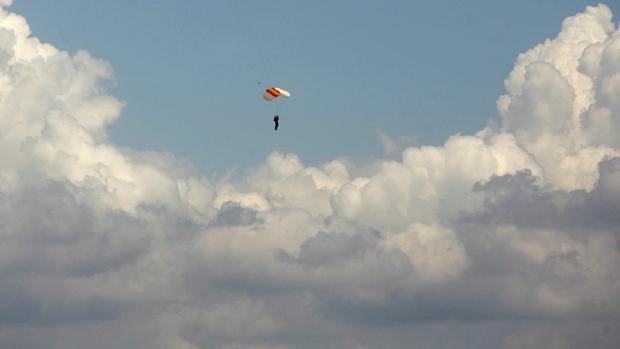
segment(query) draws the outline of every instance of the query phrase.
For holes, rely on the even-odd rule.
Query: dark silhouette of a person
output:
[[[275,128],[273,129],[277,130],[279,125],[279,117],[277,114],[275,115],[273,120],[275,124]]]

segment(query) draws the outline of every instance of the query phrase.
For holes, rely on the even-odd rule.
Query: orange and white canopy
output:
[[[287,98],[291,96],[289,92],[280,88],[276,87],[271,87],[267,89],[263,95],[263,98],[268,101],[272,101],[274,99],[278,97],[285,97]]]

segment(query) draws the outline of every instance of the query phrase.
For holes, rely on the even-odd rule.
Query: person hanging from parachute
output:
[[[292,95],[287,91],[277,87],[271,87],[266,89],[263,95],[263,99],[264,99],[269,102],[271,102],[275,101],[278,97],[283,97],[288,98]],[[278,130],[279,124],[279,120],[280,118],[277,112],[276,112],[273,119],[275,126],[274,125],[274,130]]]
[[[274,118],[273,120],[275,124],[274,129],[275,130],[277,130],[279,125],[279,118],[278,114],[275,114]]]

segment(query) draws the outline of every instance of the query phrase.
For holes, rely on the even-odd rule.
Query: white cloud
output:
[[[607,99],[614,89],[614,77],[617,72],[618,61],[608,60],[603,52],[613,51],[614,42],[618,35],[609,8],[601,6],[588,7],[585,12],[566,19],[558,36],[520,55],[516,65],[505,83],[507,94],[498,99],[498,107],[503,123],[504,130],[514,133],[520,146],[533,155],[541,166],[549,182],[556,187],[567,190],[582,189],[591,189],[596,181],[598,162],[606,157],[619,155],[615,138],[609,134],[615,125],[614,111],[609,109]],[[607,67],[603,71],[601,65]],[[612,99],[617,99],[617,93]]]
[[[447,278],[452,278],[460,275],[465,269],[467,265],[465,251],[463,247],[456,238],[453,231],[437,227],[420,224],[413,224],[404,232],[390,236],[385,241],[387,248],[394,248],[400,250],[406,254],[415,269],[416,277],[420,277],[432,281],[442,281]]]
[[[124,103],[106,93],[105,82],[114,77],[109,65],[84,51],[71,55],[31,36],[25,18],[0,10],[0,347],[56,348],[276,348],[435,347],[531,347],[569,345],[563,337],[545,338],[538,325],[566,334],[579,324],[594,329],[579,336],[579,342],[607,349],[616,337],[595,332],[599,324],[609,334],[620,329],[620,235],[620,166],[618,161],[620,104],[620,32],[614,27],[609,9],[601,5],[565,20],[560,34],[521,55],[506,82],[507,94],[498,99],[501,129],[485,128],[472,135],[453,135],[441,146],[406,147],[399,158],[379,160],[362,171],[338,159],[316,167],[305,166],[297,155],[272,152],[263,165],[242,180],[213,183],[192,173],[189,165],[169,154],[119,149],[107,141],[106,127],[120,116]],[[401,146],[383,136],[388,156]],[[474,326],[478,334],[469,338],[459,326]],[[424,339],[427,333],[441,334],[435,343]]]

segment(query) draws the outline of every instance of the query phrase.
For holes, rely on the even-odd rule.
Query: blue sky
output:
[[[503,91],[503,83],[518,54],[558,32],[562,19],[582,10],[596,1],[471,1],[458,4],[453,1],[340,1],[330,2],[284,1],[188,1],[88,0],[24,1],[16,0],[10,10],[27,17],[34,35],[70,52],[85,49],[111,63],[116,75],[115,96],[128,103],[123,115],[110,130],[111,141],[116,144],[142,150],[164,150],[189,159],[207,176],[219,176],[232,169],[241,170],[258,164],[274,149],[298,154],[307,164],[315,164],[338,157],[348,157],[360,162],[383,154],[377,134],[380,130],[395,138],[407,136],[419,144],[441,144],[450,134],[475,132],[496,116],[495,101]],[[281,106],[281,129],[277,134],[272,131],[272,107],[260,99],[261,88],[256,81],[264,81],[290,90],[294,96]],[[614,13],[620,13],[620,4],[608,3]]]

